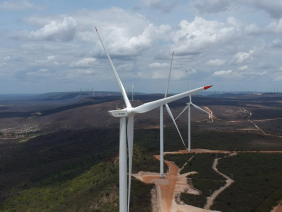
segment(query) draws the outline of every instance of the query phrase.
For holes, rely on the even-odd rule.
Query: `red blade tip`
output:
[[[97,32],[97,28],[95,26],[95,28]]]
[[[208,86],[206,86],[205,85],[204,90],[210,89],[208,88],[212,87],[212,85]]]

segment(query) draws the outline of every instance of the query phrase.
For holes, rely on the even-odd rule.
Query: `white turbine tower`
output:
[[[110,63],[117,81],[127,108],[125,108],[118,110],[114,110],[108,111],[109,115],[120,118],[120,130],[119,139],[120,143],[119,150],[119,212],[129,212],[130,198],[131,178],[132,166],[133,141],[134,129],[134,115],[137,113],[144,113],[150,111],[167,103],[174,101],[210,88],[212,86],[207,86],[199,88],[179,94],[144,104],[137,107],[133,108],[127,96],[123,85],[114,66],[110,57],[104,45],[96,28],[96,31],[106,54]],[[129,168],[129,177],[128,190],[127,187],[127,151],[126,139],[128,142]],[[126,124],[126,118],[128,118],[127,127]]]
[[[210,118],[211,117],[215,117],[214,116],[205,110],[196,105],[192,103],[192,99],[190,94],[189,96],[189,101],[190,99],[189,103],[186,103],[187,105],[183,110],[176,118],[175,120],[177,120],[187,108],[188,110],[188,151],[191,152],[191,119],[190,121],[191,117],[191,114],[190,109],[191,105],[195,108],[208,114]],[[188,76],[187,70],[186,72],[188,85],[188,89],[189,89],[189,85]]]
[[[164,178],[164,142],[163,119],[163,104],[160,108],[160,177],[163,178]],[[183,139],[177,125],[170,109],[167,103],[166,105],[165,103],[166,109],[174,124],[179,134],[185,148],[186,150],[186,147]],[[173,51],[172,56],[170,70],[168,80],[166,92],[164,97],[166,98],[168,94],[169,85],[171,73],[173,59],[174,53]]]

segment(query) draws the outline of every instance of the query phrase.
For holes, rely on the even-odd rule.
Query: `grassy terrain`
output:
[[[227,158],[219,161],[218,170],[228,175],[233,174],[235,182],[227,189],[220,194],[216,200],[215,204],[212,207],[212,209],[223,211],[250,212],[256,211],[257,212],[269,212],[272,208],[277,205],[277,201],[282,199],[282,177],[282,154],[272,154],[250,153],[240,153],[236,156]]]
[[[218,189],[225,184],[225,178],[218,174],[212,169],[212,165],[216,157],[221,157],[226,155],[224,154],[205,154],[195,154],[193,158],[186,164],[181,172],[181,174],[193,171],[199,172],[196,174],[189,176],[192,180],[193,186],[197,189],[201,191],[201,195],[194,195],[182,193],[180,197],[184,203],[198,207],[203,207],[206,203],[206,199],[210,194],[212,192]],[[189,160],[192,155],[182,154],[177,155],[166,155],[165,158],[167,160],[174,161],[177,165],[181,167]]]
[[[83,130],[58,132],[44,135],[31,139],[24,143],[14,143],[10,145],[6,142],[1,151],[5,152],[8,147],[10,153],[0,158],[0,211],[25,211],[29,208],[33,208],[36,211],[66,211],[68,207],[80,211],[87,211],[94,204],[95,206],[93,210],[98,207],[103,211],[114,210],[113,206],[119,204],[115,197],[118,190],[118,170],[116,163],[118,163],[118,130],[114,129],[103,130],[99,129],[87,129]],[[159,153],[159,130],[136,130],[136,136],[134,149],[133,166],[133,172],[144,171],[150,171],[159,172],[160,162],[153,157],[154,153]],[[139,205],[138,211],[149,211],[151,200],[150,192],[152,186],[133,180],[132,189],[132,207]],[[165,148],[170,151],[175,151],[180,148],[173,142],[166,142]],[[107,201],[109,195],[111,202]],[[142,206],[138,204],[143,201]]]
[[[192,154],[187,154],[183,155],[179,154],[169,154],[165,155],[164,159],[170,161],[174,162],[179,168],[182,168],[183,166],[194,154],[190,153]]]
[[[105,211],[115,211],[115,207],[118,203],[117,197],[118,187],[117,166],[119,141],[118,143],[119,129],[83,129],[85,130],[62,131],[39,136],[23,143],[19,143],[7,141],[0,143],[0,211],[24,211],[28,208],[41,209],[38,211],[68,211],[67,208],[74,208],[78,211],[96,210]],[[276,145],[275,151],[280,148],[281,139],[271,138],[265,142],[265,138],[261,135],[246,133],[235,133],[204,131],[195,131],[192,135],[192,142],[195,147],[217,149],[232,149],[236,146],[241,149],[270,150]],[[135,129],[133,172],[144,171],[159,172],[159,161],[152,156],[159,153],[159,129]],[[195,187],[201,190],[201,185],[207,186],[207,190],[202,190],[203,196],[209,194],[209,188],[213,189],[213,180],[219,180],[220,176],[216,176],[210,172],[200,168],[206,166],[210,169],[215,155],[207,154],[206,161],[201,159],[202,155],[198,155],[185,168],[184,172],[191,170],[200,172],[193,180]],[[164,147],[164,151],[177,151],[183,147],[176,130],[172,128],[166,128]],[[133,192],[144,189],[144,193],[141,192],[144,197],[144,204],[134,211],[148,210],[149,201],[148,191],[153,187],[133,181],[132,198],[136,197],[136,206],[141,200],[138,193]],[[186,154],[183,159],[175,160],[178,165],[189,159]],[[105,172],[101,171],[96,173],[94,169],[102,165]],[[94,176],[88,179],[87,172]],[[206,185],[207,181],[211,182],[211,186]],[[101,180],[97,183],[96,177]],[[138,190],[134,185],[139,186]]]

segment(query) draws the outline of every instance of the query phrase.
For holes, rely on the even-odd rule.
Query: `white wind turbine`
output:
[[[163,106],[164,105],[160,106],[160,177],[163,178],[164,178],[164,140],[163,119]],[[185,148],[186,150],[186,147],[183,139],[177,125],[170,109],[167,103],[166,105],[165,103],[166,109],[174,124],[179,134]],[[169,75],[166,92],[164,97],[166,98],[168,94],[169,85],[171,73],[173,59],[174,53],[173,51],[172,56],[170,70]]]
[[[127,96],[123,85],[114,66],[110,57],[104,45],[96,28],[95,28],[104,50],[107,56],[112,68],[120,89],[124,100],[126,105],[126,108],[118,110],[114,110],[108,111],[109,115],[120,118],[120,129],[119,140],[120,144],[119,149],[119,212],[129,212],[130,198],[131,179],[132,165],[133,141],[134,129],[134,115],[138,113],[144,113],[152,110],[160,106],[170,102],[174,101],[210,88],[211,86],[202,87],[189,91],[179,94],[158,100],[143,104],[137,107],[132,107],[130,102]],[[128,190],[127,187],[127,151],[126,139],[128,142],[129,168],[129,177]],[[126,124],[126,118],[128,118],[127,127]]]
[[[195,108],[208,114],[210,118],[211,117],[215,117],[214,116],[205,110],[198,106],[192,103],[192,99],[190,94],[189,96],[189,101],[190,99],[189,103],[186,103],[187,105],[183,110],[176,118],[175,120],[177,120],[187,108],[188,110],[188,152],[191,152],[191,119],[190,121],[191,117],[191,114],[190,109],[191,105]],[[188,90],[189,88],[188,74],[186,70],[187,81],[188,85]]]

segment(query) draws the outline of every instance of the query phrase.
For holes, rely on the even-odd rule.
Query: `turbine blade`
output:
[[[210,113],[198,106],[192,103],[191,103],[193,107],[206,113],[209,115],[212,115]]]
[[[174,51],[172,54],[171,63],[169,75],[167,86],[166,92],[164,97],[167,97],[169,86],[170,79],[172,66]]]
[[[101,43],[106,54],[110,63],[114,73],[117,81],[119,85],[121,92],[127,108],[131,108],[132,107],[125,90],[123,85],[114,66],[114,64],[113,64],[111,59],[104,45],[100,36],[96,27],[95,26],[96,31]]]
[[[128,196],[128,212],[129,212],[130,203],[130,199],[131,183],[132,165],[133,150],[133,146],[134,128],[134,116],[130,116],[129,118],[128,116],[127,133],[128,146],[129,158],[129,173]]]
[[[188,107],[188,104],[183,110],[176,118],[175,120],[177,120]]]
[[[180,137],[185,148],[186,149],[187,149],[183,139],[177,125],[175,121],[172,113],[167,103],[166,105],[165,103],[166,109],[172,120],[177,130]]]
[[[135,113],[144,113],[154,109],[158,107],[167,103],[169,103],[185,97],[202,91],[207,89],[213,86],[204,86],[206,87],[201,87],[193,90],[181,93],[176,95],[161,99],[147,103],[146,103],[135,108],[132,108],[132,112]]]

